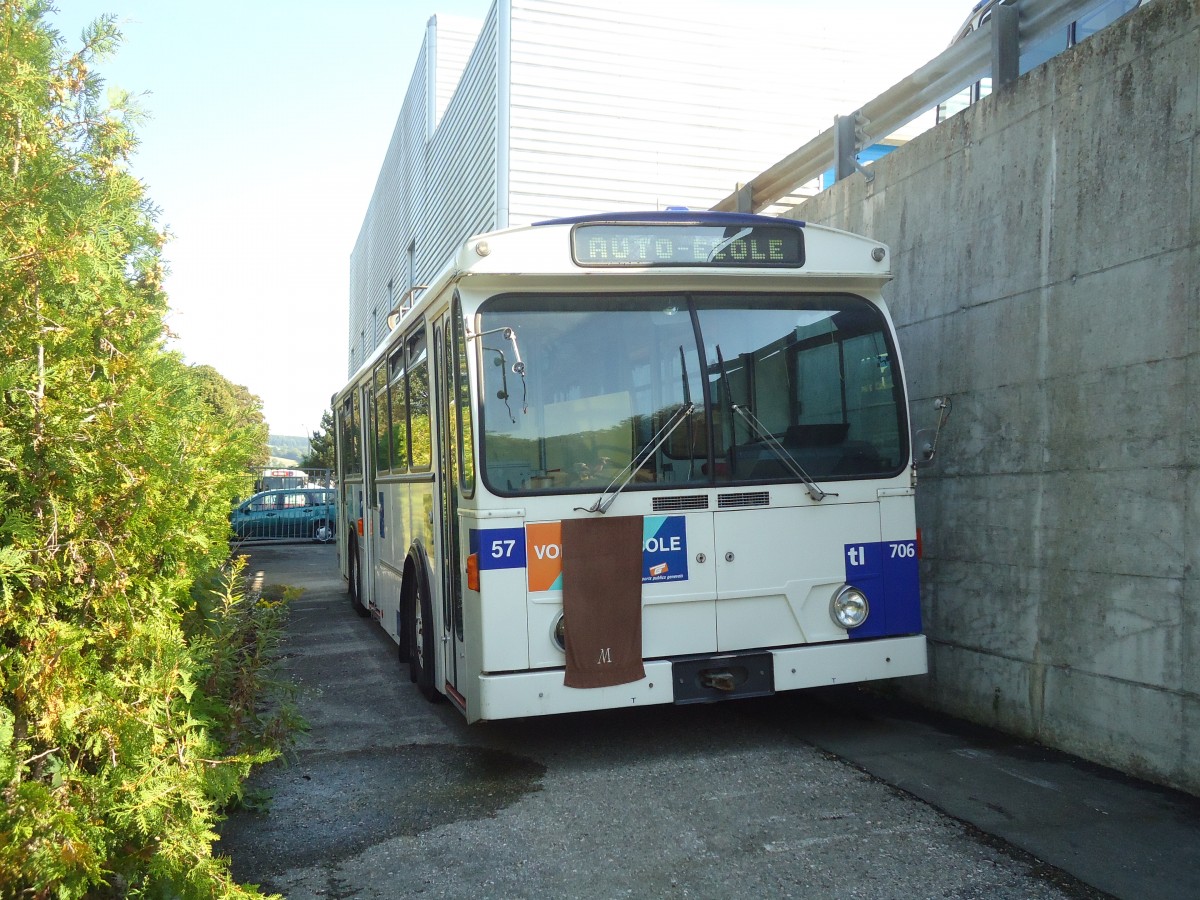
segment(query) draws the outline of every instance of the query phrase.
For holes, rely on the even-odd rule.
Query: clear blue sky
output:
[[[261,397],[273,435],[306,435],[317,428],[330,397],[345,382],[348,263],[431,14],[446,14],[482,20],[492,0],[355,0],[342,4],[296,0],[62,0],[50,20],[73,48],[84,25],[105,13],[115,14],[126,42],[99,70],[109,84],[137,94],[150,117],[140,128],[141,146],[132,164],[173,238],[166,250],[175,345],[190,363],[206,363]],[[836,7],[849,46],[864,30],[904,36],[919,21],[916,56],[923,63],[942,49],[971,7],[970,0],[852,0]],[[812,4],[815,18],[830,15],[826,0],[789,0]]]

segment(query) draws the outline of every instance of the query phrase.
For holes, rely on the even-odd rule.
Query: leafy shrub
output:
[[[276,754],[292,721],[285,705],[266,712],[266,659],[284,611],[242,596],[236,566],[225,573],[214,602],[199,602],[192,585],[226,561],[229,509],[245,466],[264,457],[266,432],[256,400],[235,410],[215,399],[213,374],[191,368],[165,347],[162,234],[140,183],[127,171],[135,114],[123,97],[102,106],[94,62],[119,43],[111,16],[89,28],[81,51],[69,54],[45,19],[50,6],[40,0],[0,0],[0,436],[0,897],[242,897],[258,893],[237,885],[211,849],[219,806],[235,798],[250,767]]]
[[[200,690],[194,712],[204,717],[213,733],[228,753],[275,756],[289,745],[294,734],[305,727],[292,702],[292,685],[274,674],[288,617],[288,604],[297,592],[289,588],[273,590],[271,597],[249,586],[245,575],[247,556],[235,557],[194,591],[196,602],[183,622],[199,666],[196,674]],[[241,799],[240,780],[220,802]]]

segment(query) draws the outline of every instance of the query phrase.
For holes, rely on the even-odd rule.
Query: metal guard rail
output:
[[[954,43],[938,56],[848,116],[862,122],[862,127],[877,137],[885,137],[940,103],[987,75],[992,67],[993,53],[992,28],[994,17],[970,35]],[[830,127],[711,207],[715,211],[757,212],[786,196],[794,189],[815,179],[832,166],[835,158],[835,127]],[[1026,45],[1066,27],[1083,13],[1098,5],[1097,0],[1018,0],[1019,44]]]

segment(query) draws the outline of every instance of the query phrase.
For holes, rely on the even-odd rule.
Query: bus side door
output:
[[[442,640],[436,642],[443,652],[442,665],[446,685],[460,691],[461,664],[465,661],[465,653],[462,606],[463,588],[464,546],[458,512],[461,479],[462,433],[459,423],[459,399],[467,395],[465,361],[462,357],[461,327],[455,328],[458,306],[457,302],[452,312],[439,320],[434,329],[434,366],[436,411],[432,418],[436,422],[438,467],[437,501],[439,513],[440,560],[430,578],[437,579],[441,608]]]
[[[361,387],[361,432],[363,469],[363,493],[360,499],[362,518],[362,535],[359,541],[359,570],[365,604],[374,612],[378,607],[375,596],[375,565],[379,555],[376,543],[379,533],[380,505],[377,483],[377,468],[374,426],[374,390],[373,381],[369,381]]]

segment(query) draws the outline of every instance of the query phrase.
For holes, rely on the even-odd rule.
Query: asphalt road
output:
[[[310,727],[291,762],[261,771],[253,785],[272,796],[267,813],[235,812],[224,825],[218,851],[231,857],[237,878],[291,898],[991,898],[1200,897],[1200,801],[855,690],[812,691],[706,706],[644,708],[467,726],[450,706],[428,704],[411,684],[390,638],[350,609],[330,546],[286,545],[253,549],[252,567],[266,582],[304,588],[294,604],[285,664]]]

